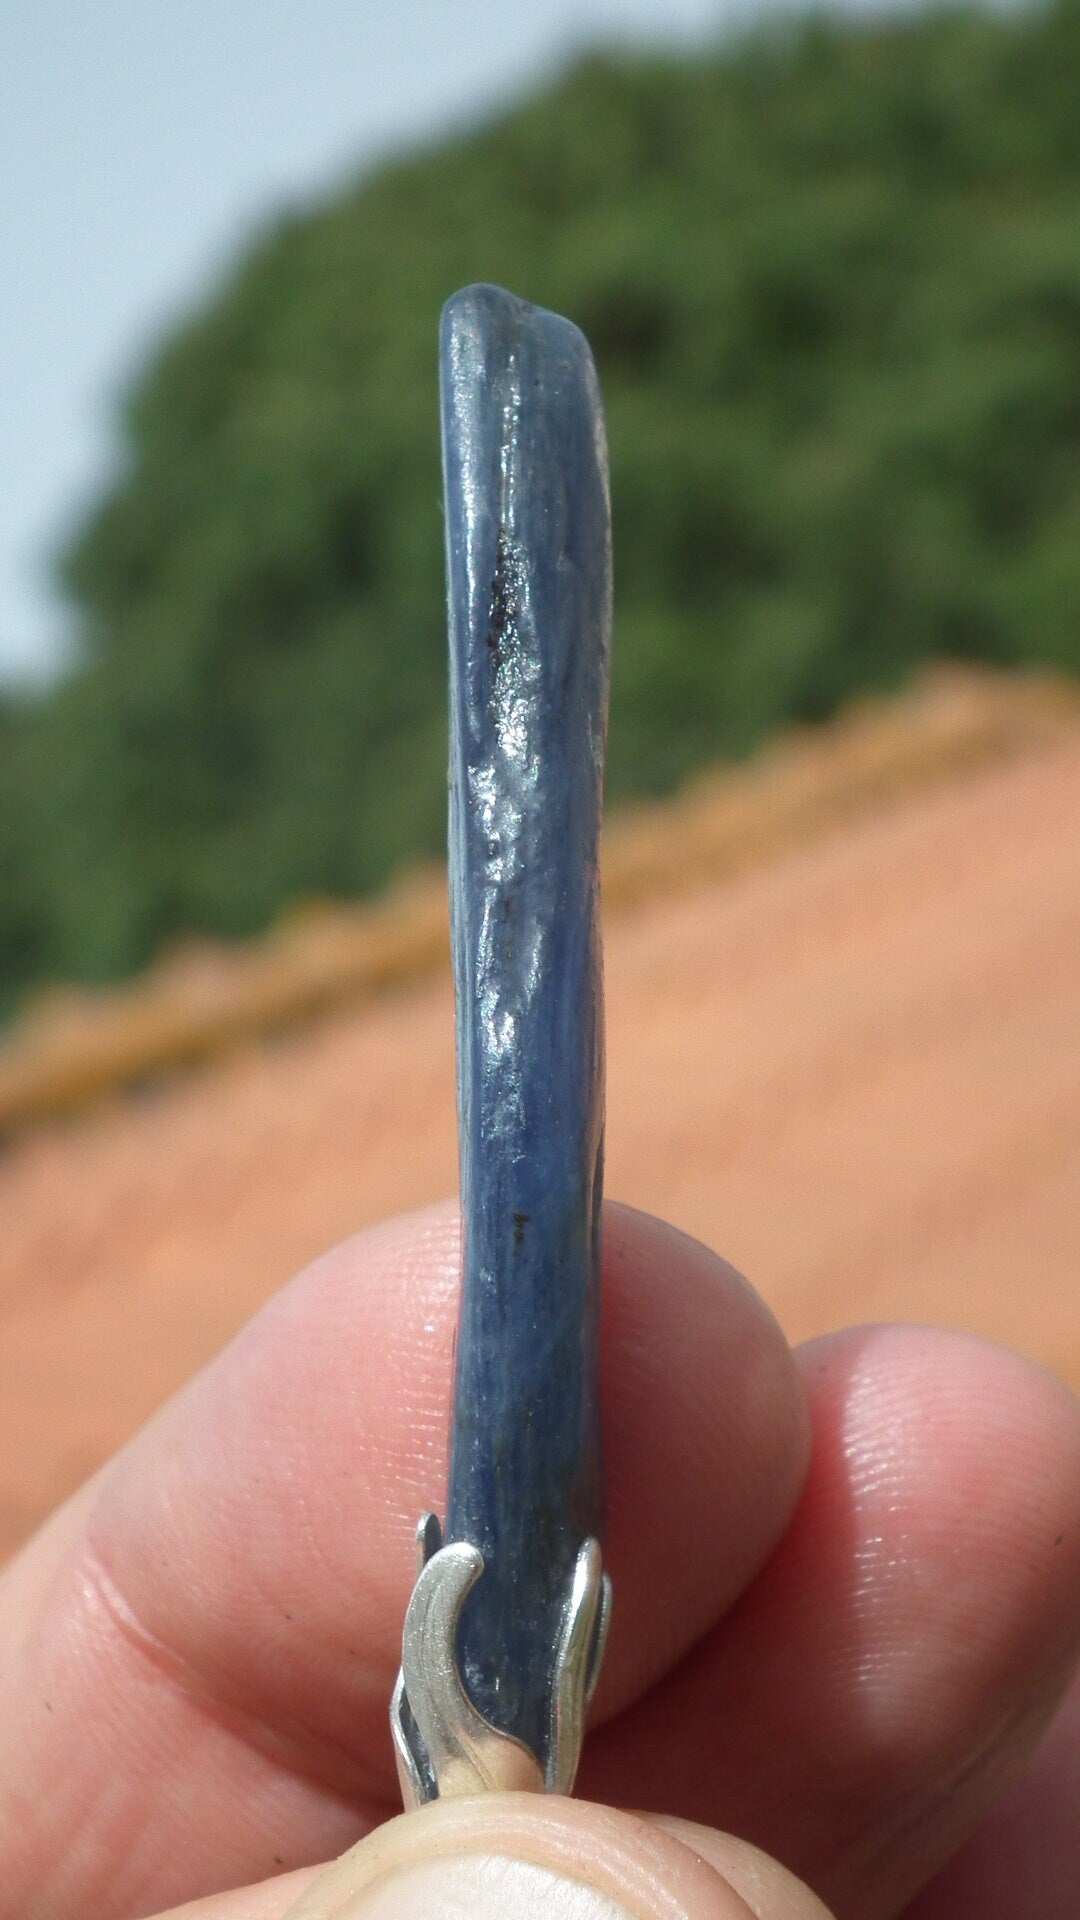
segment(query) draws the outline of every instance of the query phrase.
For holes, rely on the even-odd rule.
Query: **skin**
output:
[[[444,1485],[457,1255],[456,1213],[440,1207],[359,1236],[302,1273],[27,1546],[0,1579],[0,1920],[134,1920],[169,1909],[197,1920],[383,1920],[412,1913],[691,1916],[698,1920],[1067,1920],[1080,1897],[1080,1691],[1080,1409],[1063,1385],[1014,1354],[966,1337],[907,1327],[849,1329],[791,1354],[763,1304],[722,1260],[668,1227],[622,1207],[606,1210],[603,1390],[615,1623],[576,1800],[499,1796],[450,1802],[400,1817],[386,1716],[412,1568],[413,1522]]]

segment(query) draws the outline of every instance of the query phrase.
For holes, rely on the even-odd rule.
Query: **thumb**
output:
[[[830,1920],[819,1900],[783,1868],[747,1844],[684,1821],[654,1819],[569,1799],[530,1794],[499,1793],[440,1801],[386,1823],[315,1877],[291,1903],[284,1887],[263,1886],[178,1910],[179,1920],[361,1920]]]

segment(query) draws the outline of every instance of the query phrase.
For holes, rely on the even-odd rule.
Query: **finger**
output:
[[[455,1213],[447,1208],[367,1234],[320,1262],[262,1312],[227,1353],[159,1416],[0,1582],[0,1642],[14,1649],[0,1686],[0,1825],[18,1920],[142,1912],[337,1852],[397,1800],[386,1715],[412,1573],[414,1519],[442,1490],[458,1255]],[[697,1639],[768,1555],[791,1512],[805,1466],[805,1414],[794,1366],[775,1324],[741,1280],[705,1249],[643,1216],[615,1208],[605,1225],[604,1397],[610,1497],[609,1559],[619,1596],[605,1682],[608,1712],[633,1698]]]
[[[616,1728],[601,1730],[583,1767],[582,1790],[626,1805],[644,1800],[746,1836],[813,1885],[843,1919],[895,1915],[947,1858],[1028,1756],[1069,1676],[1080,1636],[1080,1422],[1076,1400],[1048,1376],[1013,1355],[971,1339],[910,1329],[876,1329],[812,1344],[802,1356],[816,1430],[811,1472],[795,1521],[770,1564],[727,1619]]]
[[[290,1911],[294,1909],[301,1894],[312,1884],[319,1869],[304,1868],[255,1885],[188,1901],[157,1916],[154,1920],[286,1920]]]
[[[234,1896],[181,1909],[167,1920],[417,1920],[568,1920],[829,1920],[817,1897],[748,1848],[685,1823],[666,1824],[577,1801],[532,1795],[498,1794],[441,1802],[392,1822],[362,1842],[315,1879],[292,1905],[277,1905],[276,1889],[255,1889],[241,1899],[273,1894],[275,1905],[236,1905]]]
[[[778,1861],[743,1839],[675,1816],[647,1815],[649,1822],[673,1835],[715,1867],[740,1896],[757,1920],[766,1920],[767,1916],[798,1915],[803,1920],[829,1920],[826,1910],[815,1894]]]
[[[1080,1683],[1075,1683],[1030,1766],[993,1809],[958,1856],[908,1910],[904,1920],[1075,1920],[1080,1902]]]

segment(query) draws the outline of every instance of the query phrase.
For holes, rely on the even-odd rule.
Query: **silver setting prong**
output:
[[[600,1542],[591,1537],[583,1543],[576,1561],[572,1586],[555,1661],[552,1694],[551,1721],[546,1787],[550,1793],[568,1794],[572,1791],[584,1737],[586,1715],[599,1674],[610,1614],[610,1581],[603,1575]]]
[[[579,1550],[558,1645],[553,1649],[549,1754],[546,1771],[527,1746],[492,1726],[471,1702],[462,1679],[456,1650],[458,1626],[465,1601],[484,1571],[483,1555],[467,1541],[442,1545],[439,1521],[430,1513],[422,1518],[417,1531],[418,1574],[406,1614],[401,1665],[391,1704],[391,1725],[403,1801],[409,1809],[432,1799],[495,1790],[571,1792],[579,1761],[587,1712],[598,1677],[610,1615],[611,1583],[603,1572],[600,1543],[588,1538]]]

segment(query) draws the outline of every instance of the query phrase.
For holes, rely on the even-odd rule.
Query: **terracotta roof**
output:
[[[902,1317],[968,1326],[1019,1345],[1080,1386],[1080,968],[1080,720],[1059,693],[954,678],[932,682],[910,701],[783,747],[741,774],[713,778],[667,808],[645,811],[613,835],[608,875],[609,1192],[661,1213],[718,1247],[760,1286],[794,1339],[855,1319]],[[39,1014],[0,1054],[0,1094],[11,1140],[0,1166],[0,1548],[9,1549],[309,1256],[376,1217],[452,1191],[456,1181],[451,1006],[437,878],[367,915],[332,910],[241,953],[178,960],[126,994]],[[127,1017],[143,1038],[109,1052],[101,1034]],[[146,1005],[173,1009],[155,1048]]]

